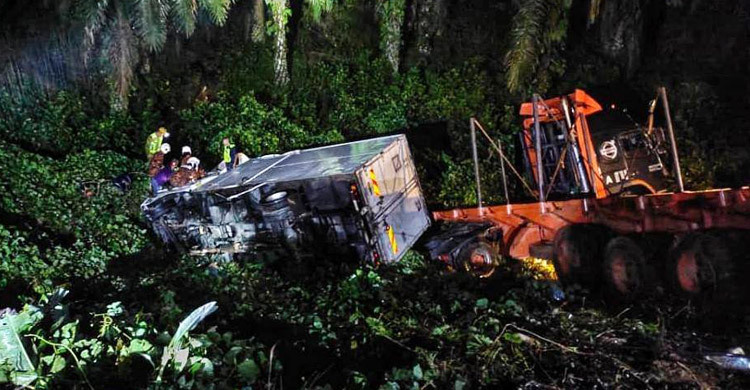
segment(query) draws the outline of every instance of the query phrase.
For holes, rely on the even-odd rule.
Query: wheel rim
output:
[[[698,277],[699,272],[697,263],[694,252],[687,251],[680,254],[677,264],[677,277],[680,288],[684,291],[692,293],[696,293],[700,292],[700,285]]]
[[[464,265],[465,269],[469,272],[480,278],[486,278],[492,275],[495,271],[497,267],[492,257],[492,254],[483,248],[476,248],[470,255]]]

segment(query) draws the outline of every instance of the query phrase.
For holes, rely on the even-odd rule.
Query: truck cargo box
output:
[[[229,172],[215,173],[189,185],[160,192],[142,203],[143,212],[159,236],[165,241],[194,254],[227,253],[244,254],[254,257],[289,254],[300,257],[346,252],[354,254],[362,260],[388,263],[398,261],[428,227],[430,221],[406,138],[403,134],[302,150],[255,158]]]

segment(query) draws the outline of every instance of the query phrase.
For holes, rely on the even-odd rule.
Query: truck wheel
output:
[[[595,287],[597,277],[599,273],[602,251],[609,234],[605,227],[588,224],[573,224],[558,230],[553,241],[553,261],[557,277],[563,285],[580,284],[587,287]]]
[[[603,265],[603,271],[605,295],[610,299],[615,301],[626,302],[632,301],[640,295],[644,289],[645,281],[645,258],[642,250],[633,240],[627,237],[616,237],[609,241],[605,249]]]
[[[460,264],[463,270],[479,278],[487,278],[494,274],[499,265],[498,254],[496,250],[489,243],[482,241],[470,244],[461,251]]]
[[[723,283],[729,283],[728,279],[731,275],[729,255],[725,245],[719,237],[702,233],[689,233],[680,239],[670,255],[670,263],[667,269],[667,278],[676,291],[687,297],[693,297],[714,295],[721,288],[730,286],[722,286]]]

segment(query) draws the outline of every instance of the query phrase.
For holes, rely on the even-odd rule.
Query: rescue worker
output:
[[[205,176],[205,171],[200,166],[200,160],[195,157],[192,157],[188,155],[183,155],[183,163],[175,174],[170,177],[169,182],[174,187],[178,187],[186,185]]]
[[[160,147],[158,151],[153,155],[149,163],[148,173],[149,177],[154,177],[164,166],[164,161],[165,155],[171,151],[171,146],[167,143],[163,143]]]
[[[172,159],[168,167],[164,167],[151,179],[152,191],[155,196],[165,185],[165,184],[169,183],[171,178],[174,174],[178,164],[177,159]]]
[[[180,166],[184,166],[187,165],[187,162],[192,156],[191,148],[188,146],[183,146],[181,150],[180,165]]]
[[[222,151],[223,161],[225,165],[227,170],[232,170],[236,152],[235,145],[230,141],[228,137],[224,137],[222,140]]]
[[[150,162],[152,158],[159,150],[162,144],[164,138],[168,138],[170,134],[166,131],[168,130],[164,127],[159,127],[159,129],[153,133],[149,135],[146,141],[145,148],[146,156],[148,161]]]
[[[240,152],[236,152],[232,164],[228,167],[228,163],[221,161],[217,168],[218,168],[219,173],[224,173],[250,160],[244,153]]]
[[[186,164],[188,169],[196,171],[199,170],[200,166],[200,160],[196,157],[191,157],[187,160],[187,164]]]
[[[171,151],[171,146],[167,143],[163,143],[160,147],[159,151],[155,154],[153,156],[149,164],[148,175],[151,179],[152,190],[154,194],[159,191],[160,186],[155,182],[155,178],[164,167],[164,159],[166,155]]]

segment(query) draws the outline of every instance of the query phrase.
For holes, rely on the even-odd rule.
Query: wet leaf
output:
[[[237,371],[240,377],[245,381],[249,383],[254,383],[257,379],[260,373],[260,370],[256,363],[252,359],[248,359],[237,366]]]

